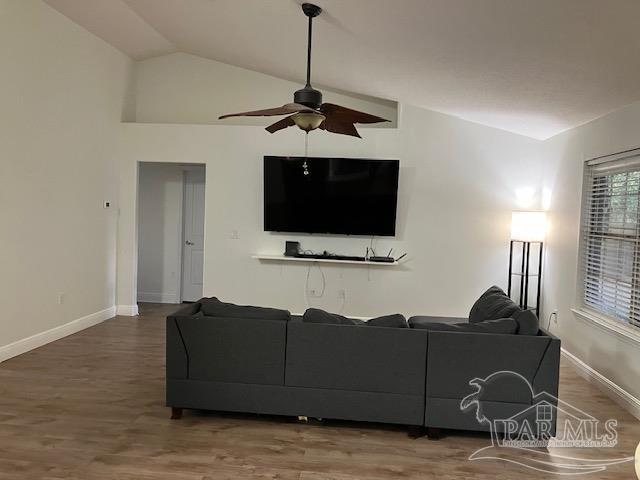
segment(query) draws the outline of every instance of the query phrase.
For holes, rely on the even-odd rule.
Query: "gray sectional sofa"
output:
[[[180,418],[183,408],[312,417],[401,424],[422,427],[488,431],[489,423],[478,421],[480,409],[485,418],[506,418],[525,410],[532,405],[537,394],[544,391],[552,398],[557,397],[560,341],[536,326],[534,333],[531,320],[515,320],[521,310],[494,286],[477,301],[468,319],[413,317],[407,322],[400,315],[386,316],[366,323],[311,309],[303,316],[291,316],[288,311],[232,305],[208,297],[186,306],[167,318],[166,367],[166,399],[174,418]],[[497,378],[495,373],[508,370],[514,372],[517,378]],[[524,380],[534,388],[530,393],[522,385]],[[474,408],[460,409],[465,400]],[[478,303],[484,310],[477,316]],[[503,309],[490,307],[497,302]]]

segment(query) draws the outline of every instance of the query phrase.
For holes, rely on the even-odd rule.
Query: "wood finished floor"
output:
[[[288,418],[185,411],[183,420],[169,420],[169,410],[164,405],[164,316],[176,306],[144,304],[139,317],[117,317],[84,331],[0,364],[0,479],[154,480],[173,479],[189,480],[262,479],[304,480],[407,479],[543,479],[551,476],[497,460],[467,461],[468,456],[475,450],[490,444],[489,436],[448,431],[441,440],[410,439],[402,427],[336,421],[307,425],[299,424]],[[640,438],[640,423],[592,386],[576,375],[569,365],[562,364],[560,398],[600,419],[615,418],[619,419],[619,446],[614,449],[582,450],[578,453],[593,458],[631,456]],[[626,463],[583,477],[590,479],[634,479],[633,463]]]

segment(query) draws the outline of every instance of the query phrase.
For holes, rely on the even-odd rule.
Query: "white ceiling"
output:
[[[317,84],[429,108],[479,123],[543,139],[593,119],[640,99],[640,36],[638,32],[640,0],[316,0],[325,11],[314,23],[313,81]],[[137,60],[177,51],[194,54],[290,80],[303,81],[305,73],[306,21],[296,0],[45,0],[48,4]]]

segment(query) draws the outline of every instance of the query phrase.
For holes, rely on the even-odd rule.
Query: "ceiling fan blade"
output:
[[[273,124],[265,128],[269,133],[275,133],[275,132],[295,125],[295,123],[292,118],[292,116],[290,116],[276,122]]]
[[[323,103],[319,110],[328,118],[334,118],[339,119],[340,122],[369,124],[374,123],[389,122],[389,120],[377,116],[362,112],[338,105],[329,103]]]
[[[328,116],[322,123],[319,127],[320,129],[325,130],[329,132],[361,138],[360,134],[358,132],[353,123],[338,121],[335,118],[331,120]]]
[[[238,116],[267,116],[288,115],[300,112],[314,112],[316,111],[302,104],[290,103],[282,106],[273,108],[260,110],[237,113],[223,115],[218,118],[221,119]]]

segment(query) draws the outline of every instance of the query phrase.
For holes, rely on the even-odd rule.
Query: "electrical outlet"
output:
[[[61,305],[64,303],[65,299],[65,293],[59,293],[57,299],[58,304]]]
[[[111,208],[111,201],[106,200],[106,201],[103,202],[103,208],[106,209],[107,209]]]

